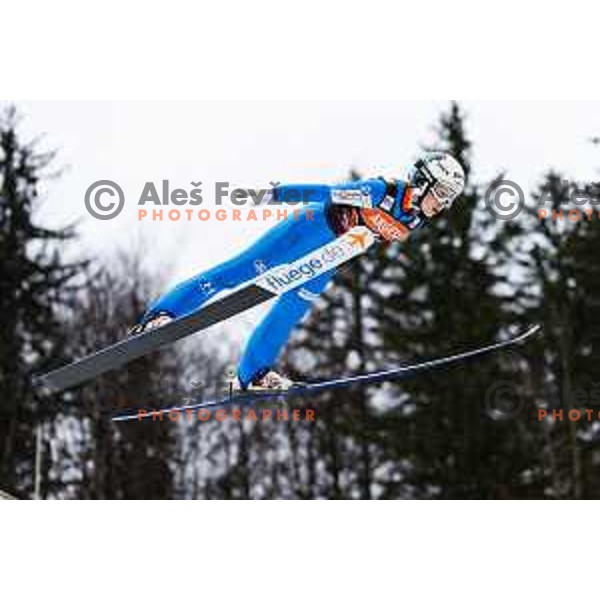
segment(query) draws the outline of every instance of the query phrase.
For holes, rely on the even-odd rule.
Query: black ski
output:
[[[75,362],[34,378],[34,384],[41,393],[54,393],[83,383],[104,373],[118,368],[165,345],[207,328],[273,298],[275,294],[256,285],[250,285],[198,311],[174,320],[165,325],[131,337],[104,348]]]
[[[205,329],[298,287],[324,273],[334,269],[366,251],[375,241],[374,234],[364,226],[356,226],[335,240],[313,251],[293,262],[278,265],[242,287],[217,300],[213,301],[194,312],[176,319],[162,326],[128,338],[48,373],[34,377],[33,383],[41,394],[51,394],[79,385],[107,372],[118,368],[165,345]]]
[[[481,356],[522,343],[526,341],[540,331],[541,327],[537,325],[533,325],[523,332],[507,340],[483,346],[456,354],[419,363],[380,371],[349,376],[331,380],[296,385],[286,391],[271,392],[267,391],[255,392],[242,392],[200,402],[157,409],[147,408],[113,417],[112,421],[125,421],[152,418],[154,413],[183,412],[189,410],[196,410],[221,407],[234,404],[251,404],[255,402],[284,400],[292,396],[308,395],[329,390],[352,386],[358,384],[370,384],[407,378],[415,375],[421,372]]]

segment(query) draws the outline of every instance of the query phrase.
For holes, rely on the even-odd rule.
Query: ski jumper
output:
[[[239,255],[180,284],[160,298],[149,307],[142,319],[148,319],[160,312],[179,317],[196,310],[218,293],[233,288],[280,264],[292,262],[332,241],[355,225],[367,225],[384,239],[404,239],[410,230],[420,227],[424,222],[419,210],[411,204],[411,191],[404,182],[372,179],[336,185],[285,185],[274,188],[273,203],[297,203],[299,198],[309,201],[298,209],[298,219],[287,219],[279,223]],[[334,272],[328,272],[298,288],[283,294],[256,328],[247,343],[238,368],[238,376],[242,385],[246,386],[271,368],[292,332],[333,277]]]

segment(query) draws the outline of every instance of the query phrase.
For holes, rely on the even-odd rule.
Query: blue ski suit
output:
[[[178,285],[151,305],[142,319],[147,320],[160,311],[175,317],[182,316],[197,309],[219,292],[233,288],[280,264],[291,262],[330,242],[356,224],[364,224],[357,202],[367,199],[370,206],[383,208],[388,215],[410,229],[418,228],[424,222],[418,210],[406,204],[407,186],[401,181],[387,182],[382,179],[371,179],[336,185],[283,185],[274,189],[273,200],[277,202],[292,202],[305,197],[309,202],[298,208],[298,219],[288,219],[280,222],[239,255]],[[254,330],[247,343],[238,367],[238,374],[241,384],[245,386],[272,367],[294,328],[308,312],[312,303],[323,291],[335,273],[328,272],[296,289],[284,293]]]

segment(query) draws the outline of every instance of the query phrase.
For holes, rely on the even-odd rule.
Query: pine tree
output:
[[[595,369],[598,353],[597,340],[600,335],[600,322],[596,313],[600,295],[598,266],[591,257],[600,240],[600,230],[597,219],[573,221],[568,218],[571,197],[577,187],[555,170],[546,174],[534,196],[528,220],[521,233],[523,239],[520,264],[525,274],[525,284],[519,299],[525,314],[543,325],[544,337],[533,347],[542,359],[542,364],[536,375],[533,399],[551,414],[556,410],[556,419],[548,418],[541,424],[547,437],[545,452],[546,468],[551,478],[546,492],[550,497],[567,498],[595,497],[599,483],[595,466],[594,423],[582,418],[576,421],[569,418],[569,411],[594,409]],[[547,210],[548,218],[538,218],[538,207]]]
[[[169,499],[175,496],[176,449],[179,427],[168,419],[162,422],[145,421],[129,423],[112,423],[109,418],[116,412],[144,407],[161,407],[171,404],[178,391],[184,358],[177,348],[171,348],[169,352],[154,353],[137,360],[124,369],[110,373],[68,394],[70,413],[79,425],[80,447],[73,447],[72,439],[62,446],[64,454],[69,455],[79,476],[74,494],[78,497],[98,499]],[[85,290],[81,293],[70,327],[70,337],[73,353],[86,354],[126,336],[128,327],[143,313],[148,299],[156,295],[157,265],[151,272],[139,254],[117,253],[107,265],[88,274]]]
[[[337,275],[333,285],[295,339],[290,355],[291,364],[301,372],[310,366],[313,378],[330,377],[350,368],[358,371],[438,356],[500,337],[517,321],[510,294],[508,299],[497,291],[509,283],[500,266],[515,231],[510,226],[499,229],[496,222],[485,212],[479,188],[471,183],[454,211],[415,234],[407,244],[382,246]],[[538,442],[522,424],[495,422],[486,414],[485,392],[494,381],[522,376],[516,363],[522,362],[519,355],[439,371],[399,385],[357,389],[319,399],[320,420],[313,433],[320,442],[317,472],[326,473],[324,493],[334,497],[370,497],[375,489],[380,497],[487,497],[539,495],[542,482],[531,483],[528,473],[536,466],[530,450]],[[463,114],[455,103],[440,121],[438,149],[453,153],[470,176],[471,143],[466,134]],[[301,358],[309,351],[313,358],[310,364]]]
[[[51,422],[59,412],[58,404],[37,398],[31,384],[31,374],[42,370],[63,354],[65,340],[62,331],[61,312],[73,299],[75,277],[82,265],[65,263],[61,258],[61,252],[75,232],[70,228],[52,230],[39,225],[36,218],[40,183],[47,174],[54,154],[38,152],[34,144],[24,143],[19,136],[17,111],[12,107],[4,110],[0,119],[0,413],[0,480],[3,486],[29,497],[33,488],[33,466],[36,424],[40,422]]]
[[[449,152],[463,165],[470,183],[450,214],[431,223],[409,246],[391,249],[395,255],[383,280],[395,290],[386,300],[380,321],[382,338],[389,354],[400,359],[440,356],[501,337],[516,320],[512,307],[513,287],[498,267],[499,257],[506,256],[508,230],[501,230],[485,209],[480,190],[472,181],[471,143],[466,134],[463,114],[455,102],[440,121],[438,149]],[[404,383],[397,389],[406,396],[399,408],[396,423],[388,435],[388,448],[407,469],[398,475],[411,494],[421,497],[472,498],[529,496],[539,494],[539,487],[528,485],[528,472],[533,468],[530,449],[535,440],[523,427],[523,423],[492,421],[486,411],[486,392],[492,383],[504,380],[516,381],[522,385],[522,377],[516,367],[518,355],[514,361],[509,357],[497,357],[438,371]],[[502,288],[511,290],[506,298],[499,292]]]

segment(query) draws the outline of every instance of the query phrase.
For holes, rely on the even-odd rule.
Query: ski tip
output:
[[[516,343],[524,341],[540,332],[542,329],[541,325],[537,324],[532,325],[521,334],[514,339]]]

